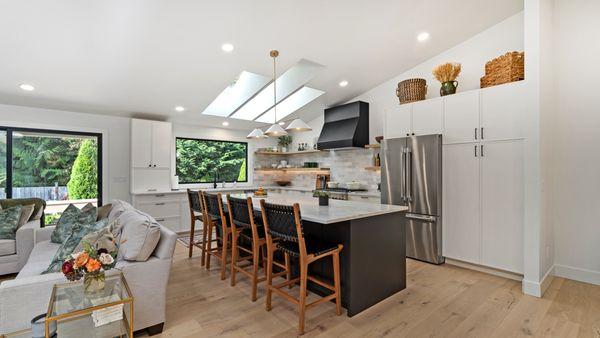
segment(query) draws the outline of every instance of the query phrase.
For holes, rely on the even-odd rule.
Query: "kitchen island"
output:
[[[317,237],[325,241],[342,244],[344,247],[340,256],[341,272],[342,306],[347,309],[348,316],[355,315],[388,297],[406,288],[405,231],[401,221],[402,214],[407,208],[402,206],[335,200],[330,200],[329,206],[319,206],[316,198],[293,196],[271,193],[266,197],[255,197],[251,194],[233,194],[232,197],[244,198],[252,195],[255,212],[260,212],[260,200],[264,199],[269,203],[289,205],[299,203],[304,230],[305,234]],[[310,273],[326,280],[332,281],[333,273],[331,258],[315,262],[309,266]],[[329,294],[329,291],[314,283],[309,283],[309,289],[319,294]]]

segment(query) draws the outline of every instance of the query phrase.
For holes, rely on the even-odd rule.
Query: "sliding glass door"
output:
[[[98,206],[102,202],[101,153],[102,135],[98,134],[49,130],[40,130],[16,128],[3,128],[0,132],[0,141],[4,138],[4,143],[0,143],[0,183],[7,198],[29,198],[34,197],[43,199],[47,202],[46,212],[48,224],[53,222],[68,205],[72,203],[81,208],[88,202]]]

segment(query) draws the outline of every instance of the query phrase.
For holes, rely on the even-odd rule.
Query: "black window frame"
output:
[[[221,140],[215,139],[208,139],[185,137],[181,137],[177,136],[175,142],[175,154],[177,154],[177,140],[187,140],[198,141],[219,142],[239,144],[245,144],[246,173],[246,181],[225,181],[219,180],[219,182],[231,183],[236,182],[241,183],[245,183],[249,182],[248,169],[249,164],[248,159],[248,149],[249,145],[248,142],[238,141]],[[209,184],[214,182],[184,182],[180,181],[179,184]],[[177,155],[175,161],[175,171],[177,174]]]
[[[98,174],[97,185],[98,189],[97,196],[97,206],[103,206],[103,169],[102,165],[103,153],[103,137],[102,133],[71,131],[47,129],[0,126],[0,130],[5,131],[6,133],[6,184],[5,188],[6,198],[8,199],[12,198],[12,192],[13,184],[12,180],[13,176],[13,146],[13,132],[45,133],[61,135],[96,137],[98,145],[97,158],[97,166]]]

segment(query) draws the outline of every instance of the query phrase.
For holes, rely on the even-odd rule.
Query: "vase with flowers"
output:
[[[116,252],[110,252],[105,248],[97,248],[85,241],[82,244],[84,249],[79,252],[71,254],[69,258],[62,265],[62,271],[68,280],[75,281],[83,278],[84,291],[87,293],[94,293],[103,289],[105,285],[105,272],[113,268],[116,264]]]
[[[440,89],[440,96],[455,94],[459,82],[455,80],[459,75],[461,71],[461,63],[445,63],[434,68],[432,72],[434,76],[442,85]]]

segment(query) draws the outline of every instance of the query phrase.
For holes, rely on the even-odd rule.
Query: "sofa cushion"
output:
[[[28,222],[34,212],[35,206],[34,204],[29,204],[27,205],[23,205],[21,211],[21,213],[18,224],[18,228],[22,226]]]
[[[2,256],[11,255],[16,253],[16,242],[15,240],[7,239],[0,239],[0,256]]]
[[[47,269],[42,273],[60,272],[63,263],[74,251],[81,241],[84,236],[100,229],[107,227],[107,219],[105,219],[92,224],[85,224],[75,223],[71,233],[63,242],[52,259]]]
[[[25,266],[18,272],[17,278],[32,276],[36,276],[41,275],[43,271],[47,268],[52,259],[61,245],[52,242],[48,240],[37,243],[34,247]]]
[[[18,224],[21,213],[22,206],[19,205],[0,210],[0,239],[8,239],[15,240],[15,233],[18,227]]]
[[[61,215],[54,230],[51,235],[51,241],[55,243],[63,243],[72,231],[75,224],[90,224],[96,221],[96,207],[92,206],[90,207],[86,205],[81,211],[74,204],[70,204]]]
[[[30,217],[29,221],[35,220],[39,220],[43,214],[44,210],[46,206],[46,202],[42,199],[38,198],[21,198],[19,199],[0,199],[0,206],[5,209],[15,206],[20,205],[25,205],[34,204],[34,211]]]
[[[129,210],[124,212],[120,215],[118,220],[122,227],[120,239],[119,258],[131,261],[146,261],[151,256],[157,245],[160,239],[160,225],[149,215],[137,210]]]

